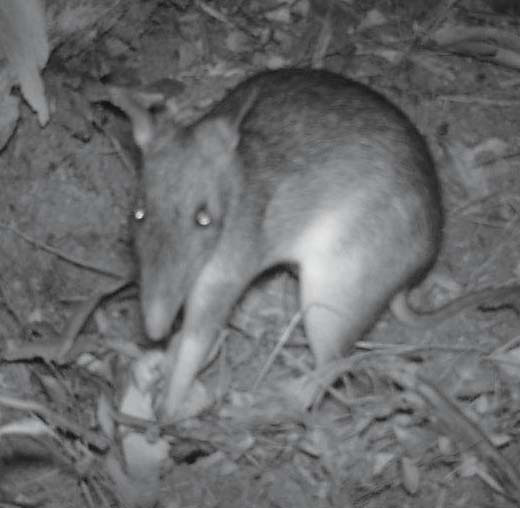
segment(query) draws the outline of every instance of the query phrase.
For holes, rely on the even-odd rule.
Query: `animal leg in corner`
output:
[[[240,269],[241,264],[248,264],[229,256],[227,260],[217,254],[203,269],[187,302],[183,326],[177,338],[170,344],[167,354],[165,391],[160,406],[162,420],[173,421],[183,416],[180,411],[189,394],[198,373],[204,364],[221,329],[225,324],[234,306],[250,280],[248,265]]]

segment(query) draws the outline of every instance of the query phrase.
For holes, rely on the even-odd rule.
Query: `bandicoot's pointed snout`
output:
[[[159,340],[165,337],[169,333],[173,319],[171,315],[171,309],[169,309],[165,302],[161,300],[153,300],[144,310],[144,321],[146,333],[151,340]]]

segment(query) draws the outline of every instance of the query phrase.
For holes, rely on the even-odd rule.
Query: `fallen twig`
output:
[[[431,13],[425,23],[423,23],[423,28],[419,37],[422,41],[445,20],[448,15],[449,11],[454,8],[458,0],[442,0],[436,7],[432,9]]]
[[[65,261],[81,268],[114,278],[127,278],[129,274],[118,273],[114,270],[110,270],[106,268],[65,253],[40,241],[33,238],[13,226],[2,223],[0,223],[0,228],[9,231],[23,239],[28,243]]]
[[[390,374],[397,382],[413,392],[418,394],[421,398],[431,409],[431,413],[437,421],[441,422],[448,432],[455,435],[458,441],[466,442],[479,454],[484,463],[492,470],[504,491],[500,493],[517,502],[520,501],[520,475],[515,466],[495,447],[491,441],[478,425],[464,414],[457,405],[448,398],[435,384],[418,374],[413,374],[409,369],[390,369]]]
[[[289,340],[297,325],[301,322],[303,315],[302,311],[298,311],[293,317],[283,333],[278,340],[275,347],[264,364],[253,385],[252,388],[253,391],[257,390],[260,384],[271,367],[274,361],[288,341]]]
[[[73,434],[85,442],[99,450],[104,451],[108,449],[110,445],[110,441],[105,437],[89,430],[74,422],[71,422],[61,415],[49,409],[43,405],[35,401],[28,400],[24,400],[6,395],[0,394],[0,405],[23,411],[31,412],[35,413],[52,425]]]
[[[338,311],[330,306],[318,303],[311,303],[296,313],[292,318],[289,324],[280,337],[276,346],[271,353],[254,383],[252,389],[253,391],[257,389],[260,384],[271,367],[275,359],[280,353],[291,337],[296,327],[302,320],[307,312],[317,307],[327,310],[337,315],[341,315]]]
[[[332,24],[331,20],[332,12],[332,4],[329,4],[325,15],[321,20],[321,27],[312,56],[312,67],[318,69],[323,67],[325,57],[332,40]]]
[[[446,94],[442,94],[437,97],[437,100],[443,100],[467,104],[478,104],[487,106],[508,107],[515,106],[520,107],[520,100],[516,99],[499,99],[483,97],[452,94],[454,95]]]
[[[520,70],[520,37],[498,29],[485,27],[470,27],[451,25],[440,29],[432,35],[431,40],[439,46],[454,52],[468,55],[497,64],[506,66]]]
[[[520,37],[505,31],[489,27],[471,27],[456,25],[450,25],[442,28],[433,34],[432,40],[441,46],[447,46],[464,42],[483,42],[518,52],[520,52]]]

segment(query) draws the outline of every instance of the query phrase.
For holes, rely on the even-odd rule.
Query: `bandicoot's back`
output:
[[[166,336],[182,304],[185,311],[180,336],[169,346],[172,363],[165,400],[166,414],[176,414],[220,327],[224,324],[237,300],[257,274],[276,264],[290,264],[298,267],[306,330],[318,367],[335,358],[356,341],[397,293],[408,289],[429,269],[438,252],[442,223],[439,187],[428,147],[406,116],[380,95],[365,86],[326,71],[282,70],[257,74],[236,87],[210,113],[188,128],[167,123],[157,127],[147,112],[126,97],[118,100],[133,120],[134,134],[144,153],[143,196],[147,215],[137,224],[136,243],[141,272],[142,305],[147,332],[153,339]]]
[[[378,219],[382,214],[384,219],[394,209],[410,229],[414,242],[408,242],[407,248],[424,251],[424,258],[435,257],[440,242],[441,214],[439,186],[430,153],[424,140],[404,114],[382,96],[363,85],[330,72],[299,69],[288,69],[258,74],[239,85],[198,124],[203,125],[212,119],[227,118],[232,122],[237,115],[243,115],[239,128],[239,142],[236,152],[245,181],[244,202],[255,201],[265,222],[264,234],[269,238],[272,227],[274,244],[268,246],[275,249],[283,239],[291,240],[301,227],[319,213],[341,208],[352,199],[360,204],[359,212],[366,216],[359,217],[359,234],[363,235],[366,228],[378,234],[386,233],[379,229]],[[256,96],[253,105],[245,114],[241,109],[251,95]],[[263,202],[259,203],[255,191]]]

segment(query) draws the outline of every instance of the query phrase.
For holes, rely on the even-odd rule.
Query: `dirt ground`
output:
[[[401,106],[429,141],[443,186],[446,223],[442,253],[431,275],[413,296],[417,305],[431,308],[476,288],[509,284],[519,277],[520,135],[520,79],[517,68],[473,54],[432,44],[429,37],[440,26],[492,27],[513,37],[520,29],[515,2],[374,1],[337,1],[330,4],[304,1],[222,2],[158,2],[145,18],[105,33],[84,53],[72,57],[57,49],[43,75],[54,115],[43,130],[31,110],[25,106],[14,136],[0,155],[0,440],[0,505],[64,507],[87,506],[124,506],[106,463],[106,452],[55,419],[56,414],[100,437],[100,398],[117,403],[130,356],[150,347],[141,326],[138,298],[127,292],[102,301],[79,331],[70,325],[81,320],[87,302],[135,270],[129,225],[137,189],[138,156],[129,139],[129,123],[109,105],[92,97],[91,87],[108,77],[119,83],[145,86],[163,79],[187,116],[198,116],[238,81],[266,67],[320,65],[370,85]],[[364,507],[504,507],[520,505],[519,446],[515,436],[520,427],[519,299],[495,300],[426,330],[407,328],[386,313],[341,366],[341,377],[313,410],[302,414],[276,395],[277,385],[313,363],[302,328],[298,325],[255,393],[252,386],[297,311],[296,279],[278,272],[250,289],[230,320],[225,346],[200,379],[215,390],[218,403],[201,415],[165,432],[171,445],[170,460],[164,465],[158,496],[161,507]],[[75,345],[63,362],[55,354],[67,336]],[[38,401],[38,408],[7,403],[8,396],[27,403]]]

